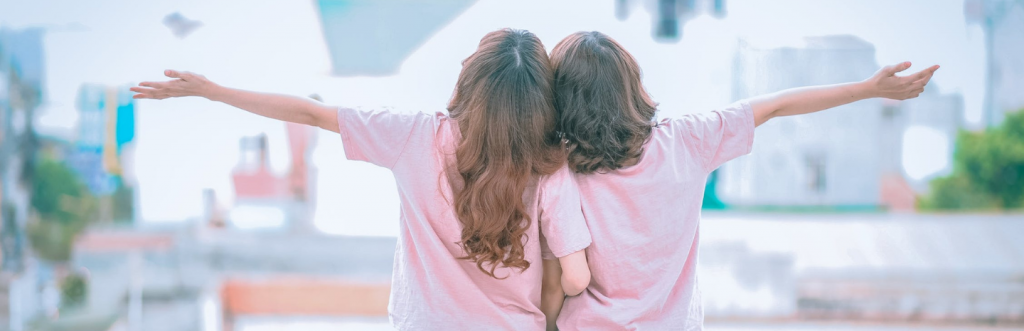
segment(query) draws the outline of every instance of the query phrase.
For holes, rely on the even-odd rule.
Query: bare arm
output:
[[[925,86],[939,66],[933,66],[908,76],[896,76],[896,73],[906,70],[911,66],[910,62],[905,62],[884,67],[867,80],[860,82],[789,89],[774,93],[755,97],[749,100],[755,119],[755,125],[759,126],[774,117],[795,115],[811,113],[870,98],[879,97],[903,100],[917,97],[923,91]]]
[[[560,281],[562,290],[569,296],[575,296],[581,293],[590,285],[591,274],[584,249],[565,256],[558,259],[561,271]]]
[[[554,260],[543,260],[543,270],[541,310],[545,314],[547,322],[547,330],[551,331],[556,329],[555,322],[560,311],[566,295],[573,296],[578,295],[584,291],[590,282],[591,274],[584,249]]]
[[[225,103],[258,115],[279,120],[315,126],[334,132],[338,132],[336,107],[331,107],[310,99],[278,94],[254,92],[220,86],[200,75],[192,73],[166,70],[164,75],[174,79],[164,82],[141,82],[138,87],[132,87],[131,91],[138,93],[133,98],[140,99],[155,99],[159,100],[174,97],[197,96]]]
[[[561,283],[560,279],[562,274],[560,264],[558,260],[543,260],[543,273],[542,286],[541,309],[545,315],[547,324],[546,330],[551,331],[555,331],[557,328],[555,323],[560,312],[565,297],[565,293],[561,287]]]

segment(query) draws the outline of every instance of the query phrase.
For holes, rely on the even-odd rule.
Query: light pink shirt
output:
[[[739,102],[722,110],[661,121],[653,130],[650,140],[646,143],[641,160],[636,165],[611,172],[577,176],[583,211],[594,242],[586,250],[593,278],[588,289],[578,296],[567,298],[557,321],[559,330],[701,330],[703,321],[701,298],[697,287],[698,229],[702,200],[707,176],[724,162],[751,151],[754,123],[751,107],[745,102]]]
[[[458,133],[454,121],[443,114],[403,114],[384,111],[365,111],[343,108],[338,111],[339,127],[347,159],[365,161],[391,169],[395,178],[401,202],[400,230],[395,258],[388,316],[395,327],[402,330],[466,330],[489,329],[514,330],[543,330],[546,320],[539,307],[542,275],[541,241],[545,240],[554,255],[560,257],[586,248],[592,242],[581,212],[579,194],[572,174],[566,166],[554,174],[541,177],[523,194],[532,220],[527,234],[524,256],[531,266],[525,270],[498,268],[495,274],[506,279],[495,279],[481,272],[473,261],[459,259],[466,255],[458,244],[462,227],[455,216],[451,202],[452,193],[443,169],[453,156]]]

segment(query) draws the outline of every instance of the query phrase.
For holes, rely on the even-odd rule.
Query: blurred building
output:
[[[334,74],[344,76],[364,75],[379,76],[394,74],[408,56],[422,45],[427,39],[470,6],[476,0],[414,1],[338,0],[318,0],[317,2],[325,39],[329,50]]]
[[[45,64],[42,29],[12,30],[0,29],[0,221],[0,249],[3,255],[3,271],[0,275],[0,293],[7,299],[0,301],[3,323],[12,330],[23,330],[28,321],[40,315],[52,306],[53,280],[53,269],[40,263],[28,254],[26,232],[31,206],[32,172],[38,159],[43,158],[65,161],[78,173],[93,193],[101,196],[101,209],[108,220],[118,216],[131,220],[134,200],[130,194],[126,199],[121,199],[115,194],[121,186],[120,178],[126,168],[123,162],[124,147],[134,138],[134,106],[127,88],[121,90],[91,85],[84,86],[80,91],[79,108],[82,112],[79,135],[74,143],[58,138],[38,135],[33,125],[38,110],[44,100]]]
[[[293,231],[306,232],[314,230],[312,223],[314,198],[315,169],[308,163],[313,147],[315,132],[312,127],[300,124],[286,123],[286,127],[291,155],[291,164],[287,176],[279,176],[270,172],[268,161],[268,147],[266,135],[243,138],[240,142],[240,161],[232,176],[235,192],[235,203],[228,218],[233,226],[244,229],[290,227]]]
[[[309,233],[242,231],[181,226],[156,228],[93,227],[76,242],[74,264],[90,272],[89,310],[85,313],[96,318],[112,317],[118,320],[114,327],[94,330],[135,330],[158,331],[199,330],[221,331],[264,330],[305,330],[301,323],[328,325],[317,329],[338,330],[381,330],[365,323],[387,326],[387,306],[396,238],[383,237],[341,237]],[[87,330],[77,325],[60,330]]]
[[[45,71],[44,66],[43,29],[10,30],[5,28],[0,30],[0,222],[0,250],[3,254],[2,269],[6,271],[20,271],[23,266],[23,254],[25,242],[23,229],[28,216],[29,203],[28,178],[38,142],[33,126],[36,110],[42,102]]]
[[[652,36],[658,40],[677,41],[682,37],[682,29],[686,22],[703,14],[708,14],[718,17],[724,17],[726,13],[726,5],[725,0],[615,0],[616,6],[616,16],[620,19],[625,19],[630,15],[633,8],[643,6],[653,17]]]
[[[964,125],[963,118],[963,97],[959,94],[942,94],[934,84],[930,84],[918,98],[906,101],[882,100],[882,113],[880,145],[876,148],[881,157],[880,161],[882,177],[880,191],[881,204],[893,210],[902,211],[914,210],[916,201],[915,196],[926,191],[928,183],[933,177],[948,175],[952,170],[953,156],[957,133]]]
[[[718,170],[717,196],[728,205],[738,207],[821,207],[845,209],[872,209],[890,205],[898,209],[913,208],[914,184],[907,181],[901,148],[907,127],[919,126],[934,130],[952,140],[960,124],[962,101],[959,96],[942,95],[931,89],[919,98],[905,102],[894,102],[876,98],[856,102],[823,112],[793,117],[778,118],[758,127],[752,153],[727,164]],[[853,36],[806,37],[805,47],[761,48],[741,41],[736,54],[733,75],[733,97],[740,99],[796,87],[859,81],[871,76],[879,67],[875,60],[875,50],[871,44]],[[952,142],[939,155],[949,161],[952,156]]]
[[[984,123],[989,126],[999,125],[1007,112],[1024,109],[1024,72],[1024,36],[1024,2],[1012,0],[967,0],[964,4],[964,12],[968,22],[981,25],[985,32],[985,40],[987,59],[987,82],[984,107]]]
[[[44,96],[43,91],[45,72],[43,39],[44,31],[40,29],[10,30],[0,27],[0,251],[2,255],[2,266],[0,274],[0,294],[4,299],[0,301],[0,322],[6,325],[1,328],[19,329],[27,319],[35,315],[39,311],[42,294],[28,259],[25,226],[29,218],[30,201],[31,173],[40,141],[34,129],[33,121]]]
[[[1024,242],[1012,238],[1024,229],[1019,215],[875,213],[762,213],[706,212],[701,223],[701,251],[698,272],[707,322],[759,319],[817,321],[847,321],[860,324],[864,330],[955,330],[950,325],[976,326],[980,329],[1019,329],[1024,323],[1024,263],[1020,263]],[[858,328],[821,325],[805,327],[767,327],[767,323],[751,330],[853,330]],[[906,327],[889,328],[886,322]]]
[[[133,149],[131,147],[135,134],[135,104],[128,86],[116,87],[94,84],[83,84],[78,91],[76,106],[79,112],[78,131],[73,150],[66,158],[68,162],[92,193],[101,198],[101,220],[106,221],[117,221],[130,222],[134,220],[134,194],[132,172]]]

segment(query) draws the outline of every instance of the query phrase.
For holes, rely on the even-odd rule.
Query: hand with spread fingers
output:
[[[208,97],[209,92],[217,86],[202,75],[196,74],[189,72],[170,70],[164,70],[165,76],[174,79],[163,82],[141,82],[138,87],[133,87],[129,90],[138,93],[132,97],[138,99],[155,99],[160,100],[175,97],[195,96]]]
[[[892,99],[901,100],[916,98],[919,94],[923,92],[925,87],[939,66],[935,65],[908,76],[896,76],[897,73],[907,70],[911,65],[910,61],[888,66],[882,68],[866,81],[874,90],[874,96]]]

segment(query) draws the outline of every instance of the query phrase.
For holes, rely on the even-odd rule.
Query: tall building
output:
[[[1002,122],[1005,113],[1024,109],[1024,72],[1024,13],[1024,2],[1013,0],[966,0],[964,4],[964,12],[968,22],[980,25],[984,30],[987,59],[986,90],[983,112],[983,122],[989,126],[995,126]]]
[[[43,97],[44,75],[43,29],[12,30],[0,28],[0,250],[3,254],[2,269],[6,271],[18,271],[23,267],[24,229],[28,215],[29,203],[29,192],[26,185],[38,142],[33,126],[35,111],[41,103]]]
[[[905,102],[877,99],[864,100],[821,112],[801,116],[776,118],[757,129],[752,153],[724,165],[718,172],[716,194],[726,205],[738,207],[814,207],[872,209],[884,206],[899,209],[913,208],[914,195],[922,185],[917,183],[926,177],[908,178],[902,149],[909,127],[932,129],[951,140],[960,124],[962,101],[959,96],[942,95],[931,89],[919,98]],[[759,48],[741,40],[735,59],[733,77],[733,98],[740,99],[796,87],[858,81],[871,76],[879,67],[875,60],[875,49],[870,43],[853,36],[806,37],[804,48]],[[952,153],[952,142],[935,156],[949,163]]]
[[[122,160],[122,154],[125,150],[125,146],[134,140],[135,131],[134,100],[127,87],[112,87],[94,84],[83,84],[78,91],[76,107],[79,111],[78,133],[75,143],[77,150],[71,158],[71,163],[86,184],[94,194],[104,195],[113,193],[121,183],[121,177],[125,170]]]
[[[26,226],[29,217],[32,168],[40,141],[33,126],[36,110],[42,102],[45,71],[43,39],[44,31],[40,29],[11,30],[0,27],[0,253],[2,257],[0,264],[0,308],[0,317],[11,330],[20,330],[28,320],[37,313],[42,296],[32,277],[31,263],[25,263],[29,256],[27,247]]]
[[[94,84],[83,84],[78,91],[76,106],[79,112],[78,132],[73,149],[65,159],[92,194],[100,198],[100,220],[107,221],[130,222],[135,219],[135,200],[131,170],[132,148],[127,148],[134,141],[135,131],[135,102],[127,86],[116,87]]]

